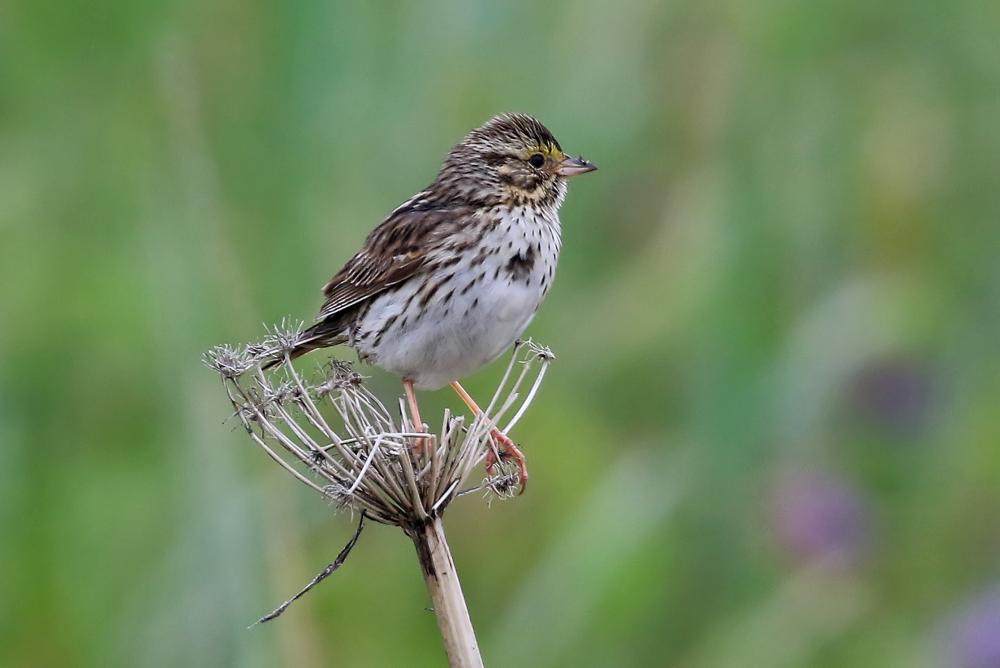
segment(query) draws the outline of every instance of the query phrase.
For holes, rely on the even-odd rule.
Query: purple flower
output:
[[[780,479],[773,495],[772,524],[778,543],[795,560],[805,562],[823,561],[845,567],[856,566],[867,552],[870,540],[870,521],[868,505],[862,494],[846,482],[830,474],[812,471],[796,471],[787,474]]]
[[[888,359],[868,365],[857,376],[853,385],[853,399],[859,410],[873,422],[893,432],[906,435],[918,432],[925,426],[932,399],[932,380],[928,373],[918,364],[905,359]]]
[[[944,628],[944,651],[946,658],[945,665],[956,668],[1000,668],[1000,586],[994,588],[971,598],[955,613],[949,619]]]

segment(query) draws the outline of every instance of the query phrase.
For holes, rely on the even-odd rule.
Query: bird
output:
[[[433,182],[392,211],[367,237],[363,245],[324,286],[325,299],[314,324],[303,332],[288,358],[294,358],[316,349],[345,344],[354,349],[362,362],[371,363],[401,378],[413,426],[423,430],[415,390],[435,390],[450,384],[474,415],[483,412],[459,381],[498,358],[523,334],[552,285],[562,243],[559,210],[566,196],[568,178],[597,170],[591,161],[565,153],[554,136],[539,120],[521,112],[497,115],[468,133],[448,154]],[[524,454],[510,438],[490,424],[497,450],[489,449],[485,466],[489,475],[499,458],[512,457],[517,463],[520,492],[526,488],[528,476]]]

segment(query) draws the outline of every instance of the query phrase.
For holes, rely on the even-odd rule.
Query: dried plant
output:
[[[258,621],[266,622],[280,615],[289,605],[341,565],[361,533],[365,519],[402,528],[414,541],[451,665],[481,665],[476,641],[441,521],[442,512],[457,497],[476,492],[502,499],[513,495],[517,487],[517,472],[504,463],[489,432],[494,425],[507,433],[517,424],[534,398],[554,355],[546,348],[528,341],[516,343],[503,376],[485,412],[469,420],[445,410],[438,433],[410,422],[402,398],[397,399],[398,418],[364,385],[364,378],[348,362],[332,359],[312,374],[303,375],[290,364],[290,352],[300,342],[302,327],[283,324],[272,329],[263,342],[240,347],[219,346],[205,354],[205,363],[220,374],[236,415],[253,441],[297,480],[335,503],[362,515],[356,533],[337,559],[295,596]],[[482,464],[490,448],[501,463],[495,474],[468,486],[467,481]],[[284,357],[286,363],[271,372],[262,369],[267,363]]]

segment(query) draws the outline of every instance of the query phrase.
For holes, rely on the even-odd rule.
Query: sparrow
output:
[[[568,179],[598,169],[592,162],[565,153],[552,133],[540,121],[523,113],[500,114],[467,134],[449,153],[433,182],[394,210],[368,235],[362,247],[324,286],[325,301],[314,323],[291,353],[292,359],[315,349],[346,344],[356,351],[361,361],[371,363],[401,378],[413,424],[422,430],[415,390],[434,390],[449,384],[475,415],[482,411],[459,381],[498,358],[524,332],[552,285],[561,247],[560,207],[566,194]],[[490,425],[500,458],[510,456],[517,462],[521,492],[529,479],[523,453],[509,437]],[[498,456],[491,447],[487,456],[487,472],[491,474]]]

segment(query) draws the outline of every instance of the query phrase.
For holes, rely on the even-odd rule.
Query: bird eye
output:
[[[528,161],[533,167],[537,168],[541,168],[544,164],[545,160],[544,156],[538,153],[534,153],[536,154],[531,155]]]

